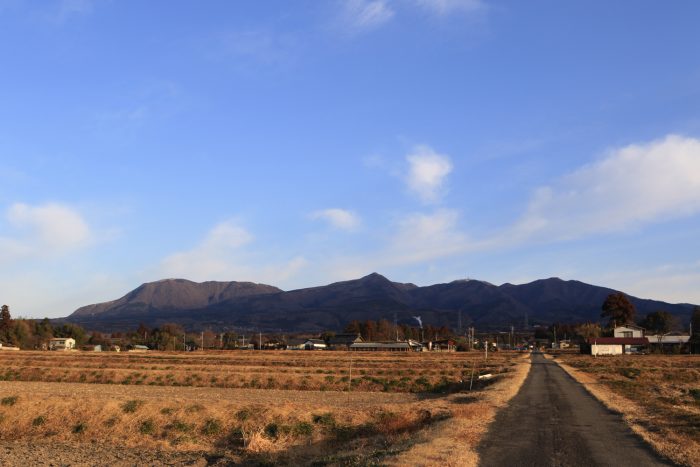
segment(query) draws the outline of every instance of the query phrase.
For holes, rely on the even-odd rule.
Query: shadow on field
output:
[[[397,414],[382,412],[376,414],[371,422],[355,426],[341,424],[331,418],[315,420],[315,429],[323,433],[324,439],[302,445],[295,445],[276,453],[247,454],[243,457],[242,462],[216,465],[274,466],[283,465],[306,465],[315,467],[341,465],[381,465],[384,458],[396,455],[410,448],[415,441],[411,435],[434,424],[450,418],[450,414],[446,412],[433,412],[423,409],[409,418],[404,414]]]

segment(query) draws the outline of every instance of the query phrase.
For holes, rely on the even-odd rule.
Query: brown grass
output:
[[[700,356],[678,355],[632,355],[595,358],[590,356],[565,354],[556,357],[562,368],[583,385],[594,396],[610,409],[622,414],[627,424],[659,452],[680,465],[697,466],[700,458]]]
[[[270,351],[258,352],[243,352],[168,353],[156,352],[148,354],[60,352],[23,352],[1,355],[0,381],[31,381],[97,383],[106,384],[270,389],[280,388],[302,390],[409,392],[423,392],[437,390],[446,385],[460,380],[469,369],[470,358],[460,353],[411,353],[403,354],[342,352]],[[486,371],[498,371],[498,365],[482,368]]]
[[[505,407],[512,397],[516,395],[524,382],[530,370],[529,354],[521,354],[513,363],[512,372],[507,378],[499,378],[485,391],[473,395],[455,394],[443,400],[444,408],[452,414],[451,419],[434,427],[425,434],[424,441],[391,461],[389,465],[444,466],[478,466],[479,460],[476,448],[499,409]]]
[[[499,404],[516,385],[505,383],[522,377],[519,354],[496,353],[485,363],[477,353],[407,354],[351,354],[344,352],[218,352],[198,354],[157,353],[136,355],[22,352],[0,357],[0,399],[14,400],[13,404],[0,405],[0,440],[50,440],[60,443],[107,442],[120,445],[162,450],[222,452],[234,462],[244,459],[281,464],[296,464],[317,461],[323,464],[371,463],[395,458],[408,449],[425,449],[456,453],[476,443]],[[498,383],[488,386],[475,384],[473,393],[467,394],[468,382],[477,361],[476,372],[493,372]],[[457,421],[459,432],[452,432],[443,421],[449,418]],[[271,378],[278,383],[254,385],[249,382],[253,379],[264,382]],[[112,384],[99,384],[107,378],[114,380]],[[288,387],[295,390],[266,388]]]

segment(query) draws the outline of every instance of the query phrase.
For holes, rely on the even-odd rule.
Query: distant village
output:
[[[700,306],[695,309],[688,332],[678,332],[673,316],[663,312],[651,313],[639,324],[633,323],[634,309],[622,294],[611,294],[603,305],[602,317],[610,318],[606,328],[597,323],[535,325],[526,329],[517,329],[512,326],[508,330],[481,332],[474,327],[453,330],[445,326],[437,327],[424,323],[417,317],[417,327],[384,320],[351,321],[341,332],[328,331],[320,334],[293,334],[231,331],[217,332],[208,329],[195,332],[186,331],[180,324],[167,323],[155,328],[150,328],[142,324],[132,332],[114,333],[89,332],[76,324],[64,323],[53,325],[50,320],[12,319],[8,305],[3,305],[0,314],[0,351],[28,350],[105,352],[193,351],[202,350],[264,350],[315,351],[336,350],[362,352],[431,352],[492,351],[546,349],[576,351],[594,356],[657,353],[700,353]]]

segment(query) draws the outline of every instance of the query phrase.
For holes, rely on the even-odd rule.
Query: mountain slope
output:
[[[203,308],[223,301],[242,297],[282,292],[281,289],[272,286],[247,282],[217,282],[211,281],[198,283],[182,279],[168,279],[144,284],[119,299],[113,301],[81,307],[69,317],[77,319],[91,318],[96,319],[104,319],[110,317],[123,317],[127,315],[140,315],[153,312],[165,311],[176,312],[186,312],[190,310]]]
[[[600,308],[606,296],[615,290],[571,280],[567,281],[556,278],[544,279],[521,285],[506,284],[499,286],[476,280],[463,280],[423,287],[391,281],[376,273],[358,279],[286,292],[272,286],[247,282],[211,282],[197,283],[181,279],[174,279],[145,284],[117,300],[80,308],[66,319],[92,329],[111,330],[131,329],[142,323],[155,326],[168,322],[177,322],[189,328],[241,328],[283,332],[339,330],[352,320],[396,320],[400,323],[416,324],[415,316],[420,316],[425,324],[456,327],[460,321],[464,326],[473,325],[481,329],[503,329],[507,327],[562,322],[599,321]],[[689,319],[692,305],[673,304],[630,297],[640,316],[662,309],[677,315],[684,323]]]

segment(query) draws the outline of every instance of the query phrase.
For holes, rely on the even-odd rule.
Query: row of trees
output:
[[[652,333],[665,334],[670,332],[678,326],[678,321],[676,317],[667,311],[661,310],[650,313],[644,317],[635,321],[636,315],[636,308],[626,295],[620,292],[617,292],[609,295],[603,303],[601,317],[608,318],[608,325],[611,329],[616,326],[631,323],[635,323],[639,325]],[[694,332],[700,332],[700,307],[695,306],[691,322]]]
[[[67,323],[55,326],[51,324],[48,318],[41,320],[26,319],[22,318],[13,319],[10,312],[9,306],[3,304],[0,310],[0,342],[5,344],[19,347],[23,349],[37,349],[46,348],[50,339],[54,337],[71,337],[75,339],[77,345],[82,345],[88,342],[89,338],[85,330],[81,327],[77,325]]]
[[[446,326],[436,327],[429,324],[423,327],[410,326],[406,324],[395,325],[387,320],[383,319],[378,321],[371,320],[361,321],[354,320],[345,326],[344,332],[360,334],[365,341],[387,341],[412,339],[415,340],[430,339],[431,340],[452,337],[454,336],[453,330]]]

